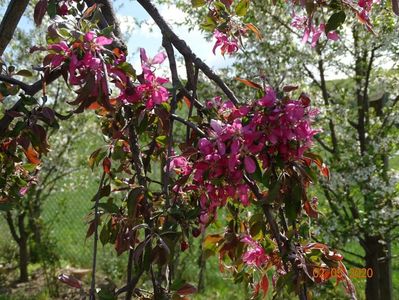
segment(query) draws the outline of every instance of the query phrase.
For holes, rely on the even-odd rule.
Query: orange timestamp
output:
[[[327,279],[333,277],[342,277],[346,274],[345,273],[342,269],[338,268],[322,268],[317,267],[313,268],[313,276],[314,278]],[[352,279],[355,278],[372,278],[374,274],[374,272],[372,268],[350,268],[346,273],[348,277]]]

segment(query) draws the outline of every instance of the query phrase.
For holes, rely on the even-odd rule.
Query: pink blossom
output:
[[[141,63],[143,70],[149,70],[151,66],[163,63],[167,56],[166,55],[164,52],[161,52],[156,55],[152,59],[148,58],[148,57],[144,48],[140,48],[140,53]]]
[[[256,165],[254,161],[251,157],[247,156],[244,159],[244,163],[246,171],[251,174],[255,172],[256,170]]]
[[[89,42],[91,44],[90,47],[93,50],[101,50],[104,48],[101,46],[110,45],[114,39],[103,36],[97,36],[95,32],[93,31],[89,31],[91,32],[87,32],[84,37],[85,42]]]
[[[167,89],[162,85],[168,82],[168,79],[161,77],[156,77],[152,72],[144,74],[144,82],[136,88],[137,93],[143,101],[146,101],[146,108],[151,109],[155,106],[167,101],[169,97],[169,93]]]
[[[239,48],[237,39],[233,37],[228,37],[225,33],[218,31],[220,30],[215,30],[214,35],[216,39],[215,46],[214,44],[213,51],[214,55],[215,53],[217,48],[220,47],[221,49],[221,54],[224,55],[227,51],[228,55],[238,51]]]
[[[175,156],[170,162],[169,168],[170,170],[174,169],[177,174],[188,175],[191,173],[192,169],[191,165],[189,163],[185,157],[181,156]]]
[[[240,240],[242,242],[248,245],[247,251],[243,254],[242,258],[244,262],[245,263],[250,266],[258,267],[262,267],[265,264],[270,260],[270,256],[266,254],[264,249],[255,241],[250,236],[246,236]]]
[[[276,100],[276,94],[274,90],[269,87],[265,89],[265,94],[259,101],[258,99],[258,104],[262,106],[269,107],[270,107],[274,105]]]

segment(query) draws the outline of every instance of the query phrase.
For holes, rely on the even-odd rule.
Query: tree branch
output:
[[[325,144],[319,137],[315,136],[314,137],[315,139],[324,149],[332,154],[334,154],[334,150]]]
[[[10,230],[12,236],[16,243],[19,244],[20,242],[20,237],[18,235],[16,231],[12,217],[12,215],[10,211],[7,211],[5,216],[4,216],[6,220]]]
[[[14,78],[3,75],[0,74],[0,81],[1,81],[17,85],[28,95],[33,96],[42,89],[45,84],[49,84],[58,78],[61,74],[61,70],[57,69],[49,73],[48,75],[31,85],[27,85],[27,84]],[[4,116],[0,121],[0,134],[5,131],[11,122],[15,118],[6,112]],[[17,111],[23,107],[23,101],[19,99],[12,108],[7,111]]]
[[[172,30],[160,14],[155,6],[148,0],[137,0],[139,3],[147,12],[152,18],[161,30],[163,36],[169,40],[174,46],[185,58],[189,58],[207,77],[215,82],[221,89],[225,94],[235,105],[240,104],[237,98],[232,91],[216,73],[206,64],[199,58],[195,55],[185,41],[180,39]]]
[[[19,22],[29,3],[29,0],[11,0],[0,25],[0,56],[2,56],[4,52],[11,40],[13,36]]]
[[[172,115],[172,118],[177,121],[182,123],[188,127],[192,129],[196,132],[202,137],[205,137],[206,135],[202,130],[193,123],[182,118],[176,115]]]

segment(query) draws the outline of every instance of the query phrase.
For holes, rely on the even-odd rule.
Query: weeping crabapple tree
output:
[[[312,138],[318,131],[311,126],[317,113],[307,95],[298,91],[298,86],[287,85],[280,91],[273,90],[264,80],[237,79],[254,90],[245,99],[237,99],[233,92],[171,29],[149,0],[137,0],[162,31],[164,51],[151,58],[144,49],[140,49],[141,67],[140,75],[126,60],[127,52],[111,2],[107,0],[38,0],[33,17],[38,27],[47,16],[51,19],[47,34],[47,45],[33,45],[30,55],[43,55],[43,65],[34,67],[41,79],[30,85],[18,79],[26,72],[3,62],[0,77],[4,105],[8,99],[17,99],[0,119],[0,162],[1,166],[0,203],[2,209],[9,209],[35,182],[48,149],[46,126],[60,121],[65,122],[83,110],[94,110],[101,121],[101,127],[106,143],[89,157],[90,167],[101,166],[101,175],[87,234],[93,237],[93,260],[91,286],[85,289],[81,282],[67,275],[60,275],[61,281],[80,290],[92,299],[112,299],[124,293],[127,300],[147,293],[155,299],[179,299],[197,291],[192,284],[174,282],[174,262],[178,253],[187,249],[189,235],[197,237],[222,215],[226,221],[224,233],[207,235],[202,248],[219,256],[220,269],[230,271],[237,282],[244,282],[253,289],[253,299],[266,297],[270,281],[276,297],[285,293],[294,293],[301,299],[310,299],[313,287],[332,279],[341,282],[351,298],[356,299],[355,291],[339,253],[320,243],[313,242],[309,230],[309,219],[317,218],[317,201],[307,189],[317,180],[317,171],[328,178],[329,172],[321,158],[311,150]],[[335,31],[344,20],[336,16],[343,12],[356,17],[371,31],[369,16],[373,1],[287,2],[287,13],[294,15],[296,27],[304,32],[304,41],[316,42],[320,38],[339,40]],[[261,38],[261,29],[244,21],[251,1],[211,1],[193,1],[193,6],[208,5],[209,13],[203,25],[214,32],[215,42],[214,52],[231,55],[240,49],[245,38]],[[102,290],[95,285],[98,240],[114,245],[117,254],[128,252],[126,267],[126,284],[118,289]],[[1,23],[0,54],[4,52],[29,1],[11,1]],[[50,108],[45,89],[60,77],[71,87],[70,114],[64,115]],[[211,99],[198,99],[197,86],[200,71],[222,91]],[[175,51],[184,58],[186,74],[178,74]],[[168,58],[170,78],[159,77],[159,67]],[[177,123],[185,128],[185,137],[176,136]],[[152,291],[144,291],[139,285],[152,286]],[[323,11],[329,11],[332,16],[326,21]],[[397,13],[397,2],[392,1],[393,10]],[[157,179],[155,168],[162,170]],[[298,20],[299,11],[305,16]]]

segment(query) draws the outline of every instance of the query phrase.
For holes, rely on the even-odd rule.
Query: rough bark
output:
[[[29,3],[29,0],[12,0],[9,4],[5,14],[0,25],[0,56],[2,56],[4,52],[12,38],[19,22],[21,18]]]

